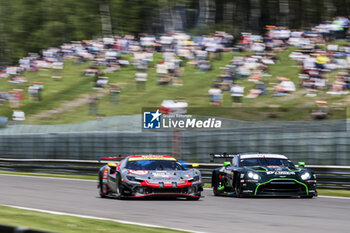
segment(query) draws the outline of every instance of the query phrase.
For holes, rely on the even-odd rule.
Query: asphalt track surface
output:
[[[109,218],[190,230],[204,232],[241,232],[245,233],[268,232],[290,233],[305,232],[329,233],[334,232],[349,232],[350,214],[350,199],[317,198],[311,199],[287,198],[249,198],[215,197],[209,189],[204,191],[205,197],[198,201],[176,200],[120,200],[99,198],[97,193],[96,182],[75,180],[40,178],[33,177],[0,175],[0,204],[13,205],[32,208]]]

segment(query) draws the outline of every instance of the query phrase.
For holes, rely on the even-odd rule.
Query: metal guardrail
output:
[[[97,175],[98,170],[106,161],[99,162],[90,160],[66,160],[44,159],[8,159],[0,158],[0,170],[4,171],[27,172],[35,172],[59,174],[69,174],[92,175]],[[308,165],[305,167],[309,168],[315,172],[317,176],[318,188],[337,189],[350,189],[350,166],[336,166],[314,165]],[[211,182],[211,175],[213,170],[222,166],[222,164],[212,163],[200,163],[199,166],[204,182],[209,183]],[[191,166],[192,162],[185,165]]]

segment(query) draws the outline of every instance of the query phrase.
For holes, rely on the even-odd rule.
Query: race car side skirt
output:
[[[308,196],[309,192],[307,185],[295,179],[285,178],[273,178],[275,179],[270,179],[269,181],[262,183],[258,183],[255,189],[254,194],[255,195],[257,195],[258,188],[262,185],[263,185],[275,180],[288,180],[293,181],[299,184],[304,186],[306,191],[306,196],[307,194]]]
[[[145,187],[159,188],[159,183],[152,183],[146,180],[139,183],[141,184],[141,185]],[[192,182],[185,181],[184,183],[177,183],[177,188],[180,188],[192,186]],[[173,184],[164,184],[164,188],[172,188],[173,186]]]

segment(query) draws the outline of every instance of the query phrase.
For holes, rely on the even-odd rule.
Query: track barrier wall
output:
[[[96,161],[63,160],[47,159],[0,159],[0,170],[5,171],[28,172],[54,173],[59,174],[70,174],[91,175],[95,175],[97,181],[97,175],[99,168],[105,164],[105,161],[100,163]],[[315,165],[308,165],[305,167],[312,169],[317,175],[318,188],[339,189],[350,189],[350,166],[337,166]],[[213,170],[222,166],[222,164],[212,163],[200,163],[199,166],[204,182],[209,183],[211,182],[211,175]],[[187,163],[187,167],[191,167],[191,163]]]
[[[201,131],[183,131],[177,134],[177,140],[181,140],[181,145],[177,143],[178,159],[191,162],[209,162],[209,153],[241,153],[246,152],[277,153],[284,154],[294,162],[304,161],[308,164],[333,165],[350,166],[350,133],[345,131],[335,132],[290,132],[286,130],[285,132],[263,129],[256,130],[248,129],[239,130]],[[99,156],[107,156],[141,154],[161,154],[170,155],[174,154],[174,132],[96,132],[62,133],[0,135],[0,158],[42,159],[94,160]]]

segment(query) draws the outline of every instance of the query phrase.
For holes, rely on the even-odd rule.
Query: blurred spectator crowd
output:
[[[350,44],[347,42],[348,38],[349,19],[345,17],[336,17],[331,21],[320,24],[308,30],[291,30],[284,27],[266,26],[265,35],[256,35],[249,33],[242,33],[239,41],[233,48],[234,51],[245,52],[249,55],[239,56],[234,56],[231,62],[224,67],[221,67],[221,73],[213,83],[211,89],[209,89],[210,102],[214,105],[220,105],[223,101],[223,91],[230,91],[233,106],[240,106],[242,102],[242,97],[247,98],[256,98],[262,95],[270,94],[275,97],[290,95],[296,92],[297,88],[305,89],[306,92],[305,97],[313,97],[317,96],[320,90],[325,90],[328,95],[344,95],[349,93],[350,85],[350,76],[349,72],[350,64]],[[277,54],[291,48],[292,48],[289,58],[297,61],[298,65],[295,69],[300,69],[300,73],[298,77],[287,77],[279,76],[272,78],[269,72],[269,66],[280,62]],[[253,82],[253,88],[248,88],[237,84],[243,81]]]
[[[133,65],[137,70],[135,77],[135,82],[139,90],[145,89],[148,76],[147,71],[149,67],[155,67],[157,73],[159,85],[166,85],[171,84],[177,86],[183,85],[181,78],[184,73],[184,66],[190,59],[192,64],[202,71],[209,71],[211,67],[209,58],[219,57],[221,53],[227,48],[232,47],[233,40],[233,36],[223,32],[218,32],[214,35],[209,37],[196,37],[191,39],[189,35],[179,32],[170,32],[157,38],[151,35],[141,34],[136,37],[132,35],[117,36],[110,38],[103,38],[94,40],[78,41],[74,41],[70,43],[66,43],[56,48],[49,48],[41,52],[41,54],[32,53],[27,56],[20,59],[17,66],[2,67],[0,70],[0,78],[7,79],[9,83],[18,84],[26,83],[26,90],[20,89],[15,89],[0,93],[0,105],[9,102],[9,104],[16,112],[27,95],[31,101],[41,101],[42,97],[41,93],[44,88],[44,79],[39,79],[35,82],[29,83],[23,72],[34,72],[47,70],[51,70],[51,78],[59,80],[63,78],[64,60],[73,60],[75,64],[82,64],[90,61],[90,65],[83,72],[82,76],[93,76],[93,89],[99,89],[110,87],[110,92],[114,103],[118,103],[117,95],[120,93],[120,86],[109,85],[109,81],[105,74],[115,72],[126,66]],[[160,53],[162,57],[157,64],[154,64],[154,53]],[[123,59],[123,54],[128,54],[131,59]]]
[[[332,21],[323,23],[308,30],[291,30],[284,27],[266,26],[265,35],[256,35],[249,33],[243,33],[235,45],[233,35],[222,32],[217,32],[210,36],[199,36],[193,37],[181,32],[170,32],[158,37],[146,34],[115,36],[115,37],[66,43],[56,48],[49,48],[42,51],[40,55],[34,53],[20,59],[17,66],[1,67],[0,72],[0,78],[6,78],[8,82],[16,84],[27,83],[24,72],[36,72],[42,70],[52,70],[51,78],[59,80],[64,78],[64,60],[71,59],[76,64],[90,62],[89,66],[84,70],[82,76],[93,76],[93,89],[101,89],[109,87],[113,102],[117,104],[120,87],[111,85],[105,74],[116,72],[126,66],[134,66],[137,70],[135,74],[135,84],[140,91],[146,89],[148,78],[148,69],[153,66],[156,72],[158,85],[166,85],[183,86],[184,66],[193,66],[200,72],[206,72],[213,69],[212,61],[222,59],[222,52],[247,52],[242,55],[234,56],[230,63],[220,69],[221,73],[216,77],[208,91],[210,98],[210,102],[214,105],[221,105],[223,101],[223,92],[230,92],[233,106],[241,106],[243,98],[256,98],[262,95],[270,94],[275,97],[289,95],[296,91],[297,87],[307,89],[307,96],[316,96],[318,90],[327,90],[328,95],[346,95],[350,87],[350,77],[349,73],[350,57],[350,46],[337,43],[338,39],[346,39],[350,22],[348,18],[338,17]],[[27,94],[31,101],[41,101],[45,84],[41,79],[27,85],[25,90],[19,88],[0,93],[0,105],[9,102],[10,106],[17,111]],[[275,83],[271,81],[272,77],[269,73],[269,66],[279,62],[277,54],[291,47],[298,47],[288,56],[292,59],[297,61],[301,70],[299,77],[277,77]],[[253,83],[253,88],[239,85],[239,80],[246,80]],[[329,81],[329,74],[333,71],[337,72],[334,80]]]

